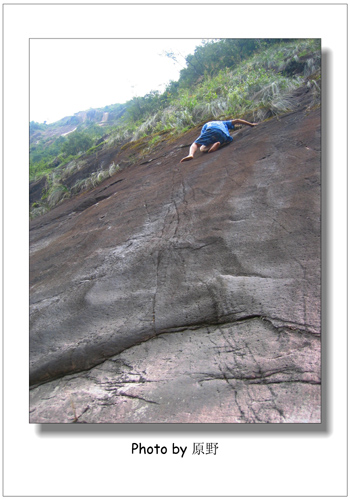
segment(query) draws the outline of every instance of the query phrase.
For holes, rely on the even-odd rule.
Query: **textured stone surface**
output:
[[[129,349],[83,374],[71,376],[42,385],[32,390],[32,420],[46,422],[71,422],[75,420],[88,423],[127,422],[131,423],[172,422],[230,422],[234,423],[265,422],[317,422],[319,418],[319,341],[314,335],[274,327],[269,321],[256,318],[235,323],[164,334]]]
[[[193,130],[176,143],[163,143],[151,157],[118,173],[93,191],[66,202],[31,223],[31,313],[30,340],[31,422],[320,422],[320,110],[307,110],[307,96],[301,96],[298,111],[234,133],[234,143],[212,154],[198,154],[193,161],[179,164],[199,130]]]

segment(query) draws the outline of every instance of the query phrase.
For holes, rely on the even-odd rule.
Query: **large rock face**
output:
[[[198,135],[199,129],[190,132],[178,142],[162,144],[152,157],[120,172],[90,193],[67,201],[31,223],[31,313],[30,344],[31,422],[41,423],[50,422],[198,422],[267,423],[320,422],[320,110],[310,110],[306,97],[296,112],[233,133],[234,142],[212,154],[198,154],[193,161],[180,164],[179,160],[187,154],[189,145]]]

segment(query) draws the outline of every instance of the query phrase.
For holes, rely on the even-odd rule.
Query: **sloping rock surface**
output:
[[[312,110],[306,94],[300,96],[297,111],[233,133],[234,142],[212,154],[198,154],[193,161],[179,164],[201,129],[192,130],[177,142],[161,144],[153,156],[116,174],[93,191],[64,202],[49,213],[32,221],[30,233],[31,309],[30,344],[31,422],[41,423],[50,422],[195,422],[270,423],[320,422],[320,109]]]

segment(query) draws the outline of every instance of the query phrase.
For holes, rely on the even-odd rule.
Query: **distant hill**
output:
[[[64,136],[76,130],[78,126],[82,129],[88,129],[91,125],[96,124],[102,126],[116,124],[121,115],[125,112],[126,106],[119,104],[115,104],[103,108],[91,109],[84,111],[77,112],[72,116],[65,117],[58,121],[51,124],[32,122],[30,124],[30,144],[40,141],[44,142],[49,138]]]

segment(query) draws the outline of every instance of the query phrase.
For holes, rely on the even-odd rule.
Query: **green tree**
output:
[[[40,123],[33,121],[31,121],[29,127],[30,131],[30,135],[31,135],[37,131],[39,131],[47,129],[47,127],[46,123]]]
[[[93,144],[93,139],[83,132],[76,131],[69,134],[65,142],[62,146],[62,151],[67,155],[77,155],[80,151],[83,152],[87,151]]]

